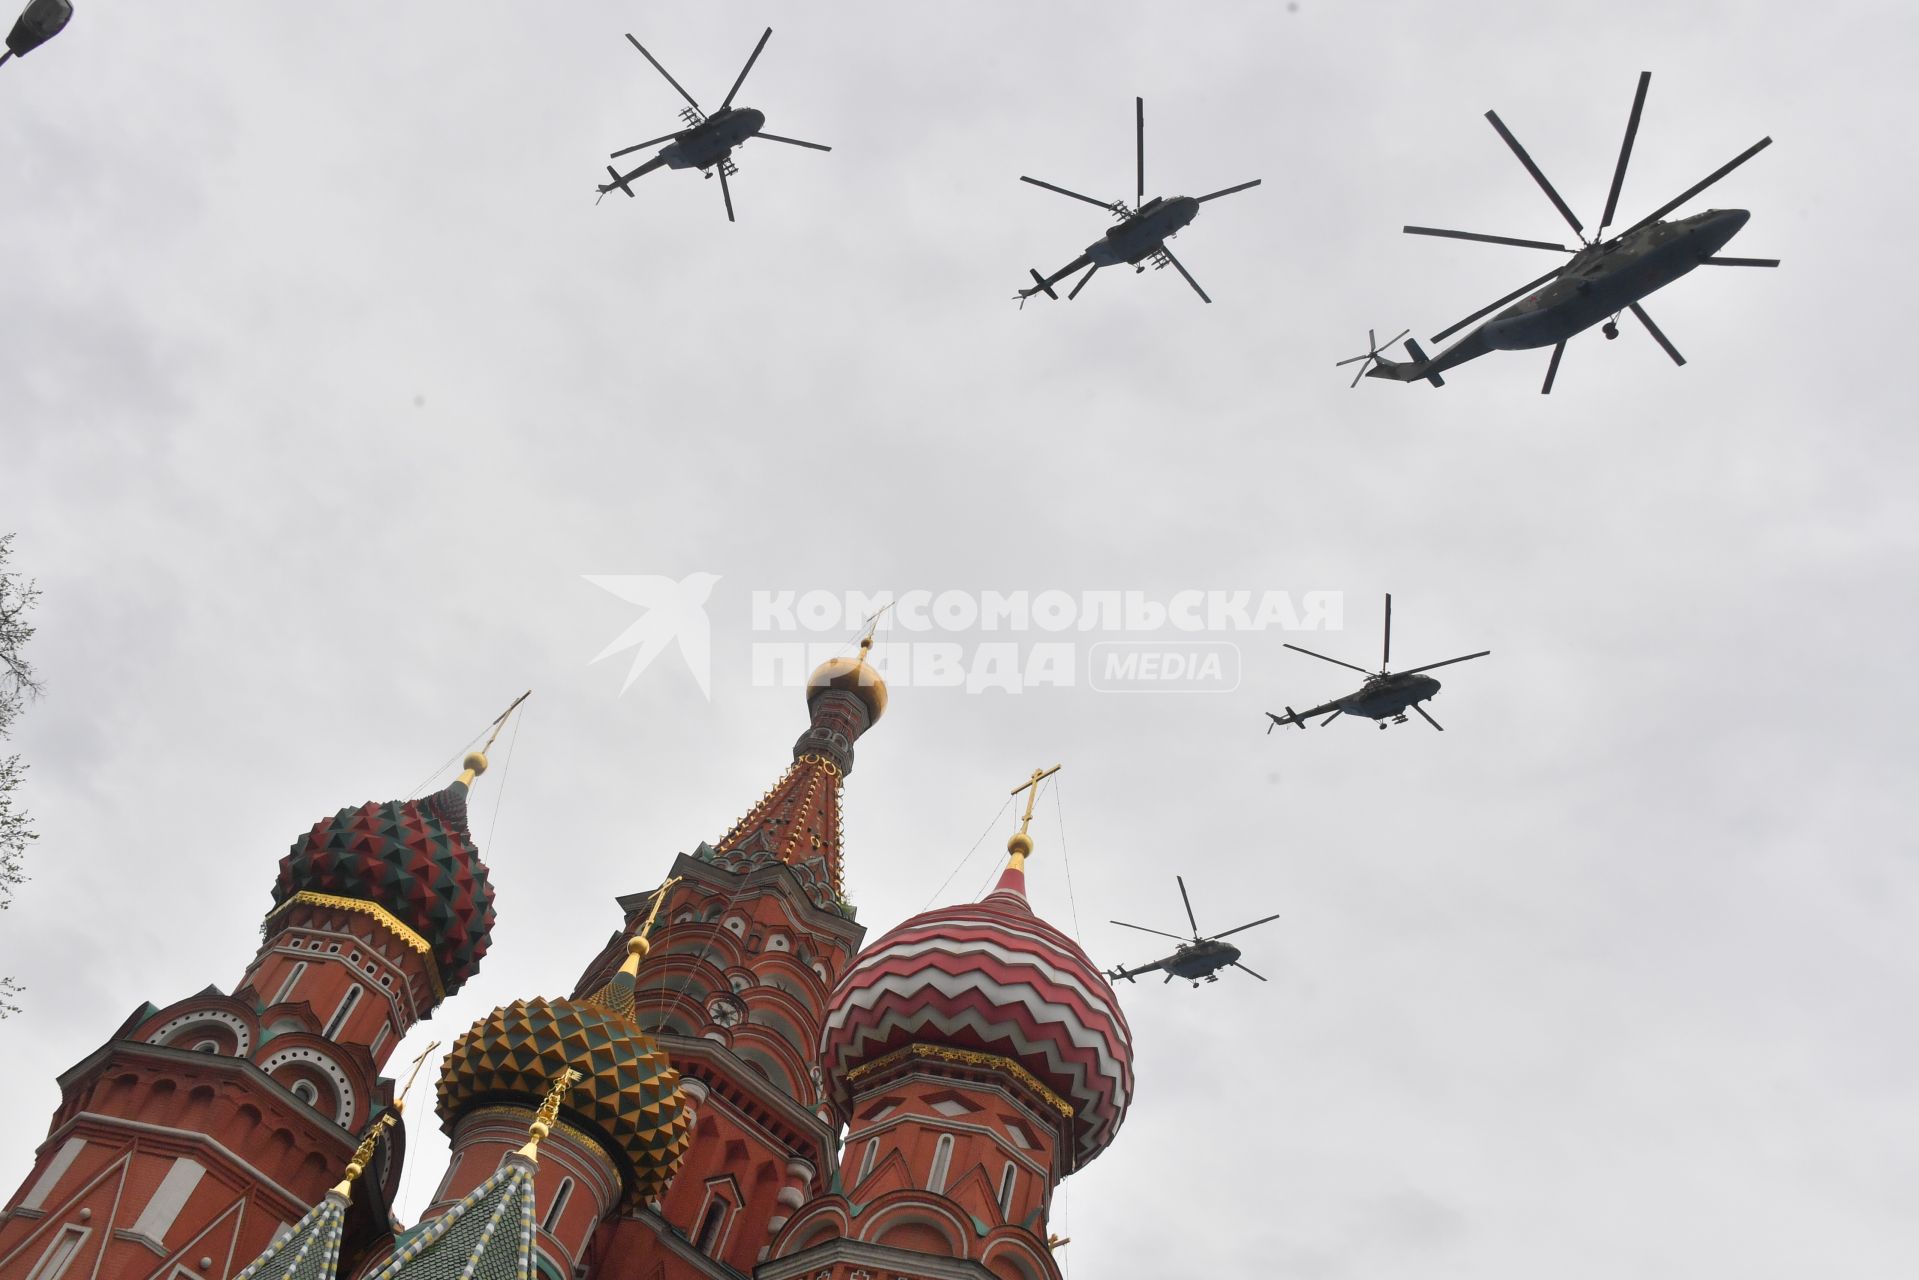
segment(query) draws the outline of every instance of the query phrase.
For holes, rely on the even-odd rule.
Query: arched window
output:
[[[200,1041],[192,1046],[194,1052],[209,1054],[219,1054],[221,1050],[218,1041],[209,1039]]]
[[[925,1189],[936,1193],[943,1192],[945,1187],[954,1146],[954,1138],[949,1134],[944,1134],[939,1137]]]
[[[271,1003],[276,1004],[282,1003],[290,998],[297,984],[308,967],[305,961],[295,962],[290,970],[279,991]]]
[[[863,1181],[871,1172],[875,1164],[878,1152],[878,1138],[870,1139],[863,1156],[856,1182]]]
[[[561,1219],[573,1186],[573,1180],[569,1177],[563,1178],[542,1223],[542,1229],[550,1234],[554,1233]]]
[[[338,1008],[331,1018],[322,1034],[324,1038],[331,1039],[336,1036],[357,1004],[363,992],[362,988],[356,985],[349,989]]]
[[[317,1107],[319,1096],[317,1086],[310,1080],[301,1079],[294,1082],[290,1087],[291,1094],[310,1107]]]
[[[1010,1219],[1012,1212],[1012,1204],[1016,1185],[1017,1175],[1016,1166],[1009,1160],[1004,1167],[998,1197],[1003,1217]]]
[[[695,1245],[699,1252],[710,1256],[724,1222],[727,1207],[726,1203],[716,1197],[710,1204],[702,1219],[695,1241]]]

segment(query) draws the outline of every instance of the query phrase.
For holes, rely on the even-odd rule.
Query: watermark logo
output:
[[[705,606],[720,575],[698,571],[678,580],[661,575],[581,575],[589,582],[643,610],[638,618],[591,659],[592,664],[629,649],[636,649],[620,692],[624,694],[669,644],[675,641],[703,695],[710,699],[711,629]]]
[[[851,651],[850,633],[883,614],[886,625],[867,659],[890,686],[1017,692],[1049,687],[1080,687],[1102,692],[1232,693],[1242,685],[1243,657],[1236,636],[1249,632],[1341,629],[1344,597],[1337,591],[1186,590],[1163,594],[1118,590],[910,591],[893,592],[753,590],[749,600],[749,683],[754,687],[799,687],[820,663]],[[719,577],[701,572],[678,581],[657,575],[587,575],[587,580],[646,610],[640,618],[595,657],[594,661],[637,647],[622,693],[675,638],[704,693],[709,688],[710,640],[705,604]]]

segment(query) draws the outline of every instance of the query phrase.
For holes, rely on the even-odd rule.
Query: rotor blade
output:
[[[1222,938],[1271,921],[1280,918],[1277,913],[1212,936],[1215,941]]]
[[[771,35],[773,29],[769,26],[763,33],[738,77],[718,109],[723,112],[727,110]]]
[[[1638,303],[1634,302],[1629,305],[1632,312],[1669,356],[1676,365],[1683,366],[1686,362],[1684,358],[1662,332]]]
[[[1111,203],[1098,200],[1070,190],[1046,182],[1022,175],[1020,180],[1099,207],[1110,212],[1112,208]]]
[[[1210,304],[1212,300],[1210,298],[1178,259],[1162,244],[1161,249],[1165,254],[1167,258],[1186,281],[1201,298],[1203,302]]]
[[[1369,676],[1373,674],[1365,669],[1315,652],[1286,642],[1284,647],[1357,671]]]
[[[1445,338],[1558,276],[1565,270],[1563,266],[1557,268],[1511,292],[1498,300],[1434,335],[1430,340],[1436,343],[1442,342]]]
[[[1650,81],[1650,72],[1642,71],[1639,78],[1625,133],[1602,218],[1597,229],[1600,233],[1612,220],[1632,151]]]
[[[1771,144],[1772,140],[1769,136],[1764,138],[1701,181],[1632,226],[1628,231],[1637,230],[1658,220],[1666,214],[1712,185]]]
[[[618,158],[653,145],[673,139],[677,135],[671,133],[660,137],[648,140],[611,153],[609,158]]]
[[[697,112],[701,109],[699,105],[691,96],[637,40],[633,35],[627,32],[626,37],[633,46],[640,51],[653,66]]]
[[[1114,920],[1110,923],[1156,934],[1182,943],[1190,941],[1188,938],[1158,930]]]
[[[1488,120],[1575,231],[1583,234],[1583,226],[1550,183],[1526,151],[1494,112],[1489,110],[1485,113]]]
[[[1550,394],[1567,340],[1562,339],[1554,346],[1545,377],[1541,390],[1541,395]]]
[[[1240,969],[1263,982],[1267,982],[1269,980],[1249,967],[1238,961],[1233,961],[1232,966]]]
[[[765,139],[801,147],[823,151],[832,151],[829,145],[813,143],[763,132],[752,135],[757,139]]]
[[[1491,651],[1481,651],[1476,653],[1466,655],[1396,673],[1400,677],[1434,669],[1459,662],[1489,655]]]
[[[1443,727],[1438,724],[1436,720],[1427,713],[1419,703],[1416,702],[1412,704],[1412,708],[1426,720],[1436,730],[1444,732]]]
[[[1324,720],[1320,722],[1320,727],[1324,727],[1344,713],[1340,710],[1336,710]]]
[[[1262,179],[1255,179],[1196,198],[1196,203],[1201,203],[1232,194],[1261,185]]]
[[[1548,250],[1570,253],[1575,251],[1568,247],[1556,243],[1445,229],[1409,225],[1403,227],[1403,233],[1450,238]]]
[[[1069,292],[1068,301],[1075,299],[1080,292],[1099,269],[1099,264],[1094,264]]]
[[[1703,264],[1714,265],[1757,267],[1779,267],[1781,259],[1773,259],[1725,257],[1709,256],[1700,260]]]
[[[724,159],[716,166],[724,199],[729,222],[736,221],[724,164]]]
[[[1183,877],[1175,875],[1189,919],[1195,938],[1199,933],[1194,915],[1186,889],[1183,882]]]
[[[1390,593],[1386,593],[1385,598],[1384,627],[1384,640],[1382,654],[1381,670],[1386,671],[1390,665],[1390,649],[1392,614],[1392,598]]]
[[[1143,97],[1136,97],[1136,167],[1137,177],[1135,211],[1144,204],[1144,136]]]

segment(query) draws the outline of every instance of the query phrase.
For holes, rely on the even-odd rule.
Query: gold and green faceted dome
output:
[[[634,955],[606,987],[583,999],[517,1000],[477,1021],[447,1052],[438,1084],[437,1110],[449,1135],[462,1114],[482,1106],[506,1104],[537,1106],[561,1072],[570,1067],[584,1078],[563,1097],[561,1119],[596,1140],[621,1169],[627,1207],[639,1206],[663,1193],[692,1139],[678,1076],[663,1049],[632,1019],[635,962],[644,952],[644,940],[635,939]]]

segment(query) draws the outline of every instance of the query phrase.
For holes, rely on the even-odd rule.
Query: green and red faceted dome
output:
[[[1125,1116],[1133,1091],[1130,1031],[1109,983],[1070,937],[1034,915],[1024,897],[1023,858],[1016,858],[993,893],[977,903],[935,909],[910,918],[863,951],[832,992],[822,1037],[824,1064],[841,1107],[850,1106],[849,1072],[916,1043],[980,1051],[1016,1061],[1072,1107],[1076,1166],[1092,1160],[1112,1141]]]
[[[364,804],[319,821],[281,861],[273,895],[276,908],[302,892],[357,900],[381,907],[426,942],[445,993],[450,995],[474,975],[488,947],[495,918],[492,887],[467,825],[467,796],[476,756],[469,756],[467,773],[440,791],[419,800]]]

